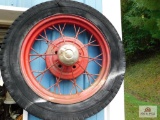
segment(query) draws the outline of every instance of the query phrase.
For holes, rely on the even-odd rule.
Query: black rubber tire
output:
[[[2,47],[2,53],[1,58],[2,66],[1,70],[3,79],[6,87],[10,93],[13,98],[19,105],[30,113],[40,118],[47,120],[82,120],[91,116],[95,114],[101,110],[110,103],[115,96],[119,89],[122,83],[124,77],[125,69],[125,57],[122,43],[119,36],[116,31],[112,25],[101,13],[94,9],[84,4],[78,2],[65,0],[54,0],[56,1],[51,1],[39,4],[33,7],[25,12],[17,18],[10,28],[4,39],[4,43]],[[90,21],[99,28],[99,29],[105,36],[110,48],[111,52],[111,63],[110,72],[106,82],[103,86],[98,92],[88,99],[79,103],[72,104],[68,105],[59,104],[50,102],[45,100],[32,91],[26,83],[22,75],[19,63],[20,54],[21,46],[25,36],[28,32],[36,23],[45,18],[52,15],[57,14],[57,13],[72,14],[84,17]]]

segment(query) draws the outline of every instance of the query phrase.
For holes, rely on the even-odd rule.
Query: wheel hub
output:
[[[76,78],[82,74],[84,74],[83,73],[87,66],[89,61],[88,57],[88,53],[86,47],[85,49],[84,44],[77,39],[72,37],[64,37],[53,41],[52,44],[50,44],[46,53],[46,54],[50,54],[48,57],[47,55],[45,59],[46,63],[48,69],[49,68],[50,72],[57,77],[66,80],[72,80]]]
[[[60,62],[63,64],[68,66],[73,65],[76,63],[79,58],[79,54],[78,50],[74,45],[70,44],[66,44],[61,47],[60,48],[58,52],[58,57]]]

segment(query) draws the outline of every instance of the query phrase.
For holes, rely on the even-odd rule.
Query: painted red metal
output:
[[[71,104],[83,101],[94,95],[103,85],[106,82],[110,66],[110,49],[105,39],[106,39],[101,32],[96,26],[86,19],[79,16],[70,15],[62,14],[56,14],[58,15],[51,16],[42,20],[35,25],[29,32],[26,36],[23,43],[22,44],[21,50],[20,59],[21,70],[26,82],[31,89],[37,94],[43,98],[49,101],[62,104]],[[30,65],[31,60],[30,59],[30,55],[31,57],[30,51],[32,50],[34,51],[33,47],[32,47],[34,43],[39,36],[44,37],[40,35],[40,33],[46,30],[47,28],[50,29],[56,29],[60,32],[61,37],[54,41],[53,43],[50,41],[45,37],[44,38],[45,42],[50,44],[46,53],[42,54],[39,54],[38,57],[42,57],[44,60],[43,56],[47,57],[45,59],[47,64],[47,68],[43,71],[41,71],[39,75],[35,76],[34,77],[33,71]],[[49,91],[52,86],[51,86],[47,89],[42,86],[37,80],[37,77],[44,74],[47,70],[50,70],[53,75],[56,76],[56,81],[55,86],[58,86],[62,79],[68,79],[73,83],[73,87],[77,87],[82,90],[80,91],[82,92],[76,92],[76,94],[70,94],[66,95],[58,94]],[[54,55],[58,49],[58,47],[62,44],[66,44],[66,42],[70,44],[74,44],[78,49],[80,53],[80,57],[78,61],[76,62],[75,66],[72,66],[72,70],[66,70],[66,65],[62,65],[64,69],[60,69],[59,62],[58,58]],[[83,90],[76,82],[76,77],[83,73],[84,74],[85,74],[93,79],[93,75],[94,75],[98,76],[94,83],[90,85],[87,89]],[[76,34],[74,38],[70,38],[63,35],[63,31],[64,27],[62,29],[58,29],[54,26],[60,24],[70,24],[74,26]],[[93,36],[95,40],[97,43],[97,47],[98,45],[101,50],[101,54],[93,58],[89,56],[88,56],[86,48],[88,46],[92,46],[93,41],[90,40]],[[86,69],[87,63],[89,62],[92,61],[96,62],[101,68],[100,72],[96,74],[90,74]],[[89,42],[87,44],[83,44],[79,41],[77,39],[79,34],[84,31],[86,31],[91,34]],[[102,64],[97,63],[96,59],[99,59],[98,56],[102,56]],[[84,29],[84,30],[80,32],[80,29],[76,30],[75,24],[76,25],[77,25]],[[64,75],[63,74],[62,76],[60,71],[63,71]],[[67,74],[65,75],[66,72],[68,72],[68,76]]]
[[[61,37],[54,41],[50,45],[47,50],[46,54],[52,54],[54,55],[46,56],[46,61],[47,67],[51,66],[55,63],[57,63],[57,64],[49,69],[51,73],[57,77],[59,77],[64,80],[72,80],[76,78],[84,72],[84,70],[78,65],[81,65],[85,70],[88,64],[89,59],[88,58],[88,54],[87,50],[84,46],[78,39],[71,37]],[[81,58],[83,57],[79,57],[78,61],[75,64],[71,65],[66,65],[59,60],[58,57],[58,52],[60,47],[64,45],[69,45],[67,44],[71,44],[75,46],[78,50],[80,55],[85,57]]]

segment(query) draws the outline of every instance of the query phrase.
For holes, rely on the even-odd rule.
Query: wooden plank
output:
[[[96,4],[96,0],[85,0],[84,3],[94,8],[95,8]]]
[[[76,1],[84,3],[85,0],[74,0]]]
[[[40,3],[48,1],[51,1],[49,0],[32,0],[32,6],[33,6]]]

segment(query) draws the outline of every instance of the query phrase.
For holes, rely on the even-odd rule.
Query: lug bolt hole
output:
[[[76,67],[74,64],[73,66],[74,70]]]
[[[59,52],[55,51],[55,55],[56,54]]]
[[[59,64],[58,67],[61,68],[62,68],[62,65]]]

